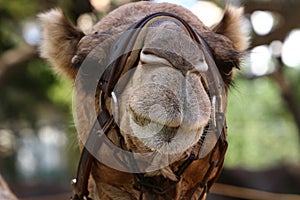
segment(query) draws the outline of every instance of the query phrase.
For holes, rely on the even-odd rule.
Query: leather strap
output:
[[[88,182],[93,162],[96,160],[94,156],[97,152],[101,145],[103,140],[100,138],[105,136],[111,129],[113,125],[114,121],[113,119],[106,110],[100,112],[88,136],[88,138],[82,151],[79,163],[77,170],[77,178],[72,180],[71,184],[74,194],[71,200],[78,200],[89,199],[88,197],[89,193],[88,188]],[[86,148],[89,147],[89,149]]]
[[[102,142],[101,137],[106,137],[106,134],[111,130],[115,123],[113,116],[108,112],[105,103],[106,99],[111,97],[111,93],[121,76],[123,74],[135,66],[136,65],[127,66],[126,64],[132,53],[133,48],[142,28],[147,26],[148,22],[156,18],[167,17],[175,19],[179,21],[187,31],[191,38],[203,47],[206,60],[208,63],[209,68],[213,68],[210,74],[212,79],[220,80],[220,77],[215,77],[217,72],[217,68],[209,47],[199,34],[198,34],[192,29],[188,23],[179,17],[170,13],[160,12],[149,15],[129,28],[130,34],[121,35],[120,39],[115,42],[116,48],[116,55],[121,55],[114,61],[108,67],[101,78],[99,82],[101,93],[101,110],[92,128],[89,133],[88,138],[82,151],[77,171],[77,178],[73,180],[71,184],[73,189],[74,194],[71,200],[80,200],[89,199],[88,182],[90,175],[92,165],[95,160],[93,156],[100,149]],[[217,130],[222,132],[222,134],[214,148],[218,145],[222,145],[222,154],[220,160],[216,163],[218,164],[212,163],[210,168],[207,172],[204,179],[200,185],[206,185],[205,194],[211,184],[207,185],[208,180],[212,171],[215,167],[219,167],[219,172],[222,166],[227,146],[226,137],[226,130],[222,129],[217,123]],[[210,96],[222,96],[222,94],[218,94],[219,91],[222,83],[213,84],[212,91],[216,92],[217,94],[210,94]],[[187,168],[194,159],[188,162],[184,168]],[[180,174],[184,173],[185,169],[181,169]],[[224,105],[224,102],[219,102],[220,106]],[[119,42],[123,45],[118,45]],[[222,101],[224,99],[217,99]],[[86,148],[88,145],[89,149]]]

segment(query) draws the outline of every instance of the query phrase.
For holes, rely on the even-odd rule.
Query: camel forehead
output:
[[[204,31],[209,29],[191,12],[191,11],[181,6],[175,4],[167,3],[156,3],[144,1],[139,2],[135,2],[126,4],[118,8],[111,12],[98,22],[92,29],[90,33],[91,35],[95,32],[105,32],[109,31],[111,33],[115,33],[118,31],[124,31],[132,25],[144,17],[157,12],[165,12],[172,13],[176,15],[180,16],[186,21],[194,27],[200,32]]]
[[[180,69],[178,70],[187,71],[198,65],[199,63],[204,61],[204,57],[202,49],[199,44],[190,37],[186,31],[185,28],[172,21],[164,21],[158,25],[148,28],[143,47],[142,48],[142,53],[149,54],[153,54],[167,60],[174,67]]]
[[[189,23],[199,33],[209,31],[209,28],[204,25],[191,11],[178,5],[167,3],[156,3],[144,1],[140,2],[137,2],[126,4],[118,8],[110,13],[98,22],[81,40],[78,45],[77,52],[76,54],[86,55],[93,50],[96,46],[100,44],[112,35],[116,35],[121,33],[125,31],[132,25],[140,20],[146,16],[156,12],[168,12],[182,17],[182,19]]]

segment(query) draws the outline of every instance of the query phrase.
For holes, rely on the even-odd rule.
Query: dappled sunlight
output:
[[[274,40],[274,42],[273,40],[269,46],[270,50],[270,51],[274,57],[280,57],[282,53],[282,48],[283,44],[282,42],[278,40]]]
[[[299,54],[300,50],[300,29],[294,29],[296,30],[292,30],[286,39],[283,45],[282,50],[282,57],[283,61],[287,66],[296,68],[300,69],[300,58]]]
[[[251,17],[251,23],[254,31],[259,35],[266,35],[270,33],[273,27],[274,23],[274,19],[271,13],[266,11],[256,11],[252,13],[250,19]]]
[[[110,0],[100,0],[102,1],[98,0],[92,0],[90,1],[94,8],[100,11],[103,10],[109,9],[108,8],[111,2]]]
[[[250,68],[247,73],[256,76],[260,76],[270,73],[274,70],[274,63],[271,58],[272,58],[272,56],[271,52],[268,47],[269,46],[263,45],[262,46],[258,46],[252,49],[250,53],[250,59],[249,64]]]
[[[87,13],[80,15],[78,19],[77,20],[78,27],[80,27],[80,28],[83,32],[87,32],[91,29],[94,24],[95,19],[94,21],[95,16],[92,16],[94,15],[90,13]]]
[[[3,157],[10,156],[14,153],[16,145],[15,143],[16,138],[13,132],[14,131],[12,131],[8,129],[0,129],[0,152]]]
[[[47,177],[48,173],[54,174],[62,169],[66,167],[67,164],[65,159],[65,155],[64,151],[66,143],[66,138],[65,133],[57,129],[57,128],[46,125],[39,129],[36,136],[34,130],[27,128],[21,130],[20,132],[21,138],[18,139],[17,152],[17,167],[19,175],[22,177],[29,180],[38,176],[42,176]]]
[[[29,44],[33,46],[38,45],[41,39],[40,28],[37,23],[37,21],[33,20],[27,20],[23,25],[22,34],[24,38],[25,41]]]
[[[35,155],[34,155],[36,150],[34,150],[35,145],[37,142],[37,140],[33,132],[33,130],[29,129],[23,129],[21,132],[22,136],[23,136],[21,140],[19,140],[17,150],[17,167],[18,171],[21,175],[22,176],[26,178],[33,178],[31,177],[35,175],[37,169],[38,161]]]

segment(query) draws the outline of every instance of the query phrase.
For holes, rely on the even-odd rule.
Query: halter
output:
[[[89,133],[88,137],[82,151],[77,171],[77,177],[71,183],[73,190],[73,195],[72,200],[85,200],[89,199],[88,182],[90,176],[92,165],[96,161],[95,154],[103,144],[102,137],[107,137],[107,134],[113,129],[117,130],[116,133],[119,140],[119,145],[122,149],[124,139],[120,132],[119,128],[116,124],[116,120],[108,110],[105,102],[107,98],[113,98],[112,95],[113,90],[121,76],[128,71],[136,66],[136,60],[131,58],[135,56],[131,50],[134,46],[137,39],[142,29],[150,25],[154,21],[166,18],[170,18],[180,23],[185,29],[188,34],[203,50],[206,61],[209,67],[205,77],[213,82],[208,84],[209,95],[213,104],[212,119],[209,124],[210,134],[215,134],[218,139],[213,149],[209,154],[209,167],[204,176],[203,180],[197,184],[190,192],[190,198],[199,186],[203,189],[199,199],[203,198],[217,177],[213,177],[213,180],[209,180],[211,174],[214,169],[217,169],[217,175],[219,174],[222,167],[227,146],[226,137],[226,124],[225,120],[226,100],[226,93],[217,67],[214,61],[210,48],[200,35],[193,30],[188,23],[178,16],[169,13],[159,12],[147,16],[130,27],[130,34],[121,35],[122,39],[121,45],[116,46],[115,52],[120,56],[110,64],[99,81],[98,87],[101,91],[100,97],[101,101],[101,109],[93,126]],[[172,199],[167,194],[170,187],[164,189],[163,185],[168,181],[173,189],[177,183],[169,180],[158,181],[157,178],[146,177],[141,173],[135,173],[133,187],[140,191],[140,199],[142,199],[144,193],[149,192],[154,193],[167,199]],[[183,162],[175,173],[179,178],[183,174],[193,161],[198,160],[205,146],[207,131],[204,131],[203,135],[199,142],[195,145],[197,150],[191,153],[189,157]],[[120,42],[118,39],[113,46]],[[133,163],[135,158],[130,158]],[[128,65],[129,59],[132,64]],[[218,152],[220,156],[216,158]]]

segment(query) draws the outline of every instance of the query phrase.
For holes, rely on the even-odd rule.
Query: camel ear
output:
[[[244,25],[243,20],[244,9],[241,7],[237,7],[230,5],[225,6],[225,11],[222,19],[221,20],[213,29],[214,32],[220,34],[224,35],[232,41],[235,48],[239,51],[245,51],[249,46],[249,34]]]
[[[41,44],[40,47],[40,51],[41,57],[45,58],[54,66],[56,71],[64,74],[74,79],[76,74],[75,70],[72,67],[71,59],[76,51],[77,45],[80,40],[84,35],[84,33],[76,27],[71,24],[66,18],[63,13],[61,9],[53,9],[45,13],[39,14],[38,17],[40,19],[41,25],[43,31]]]

